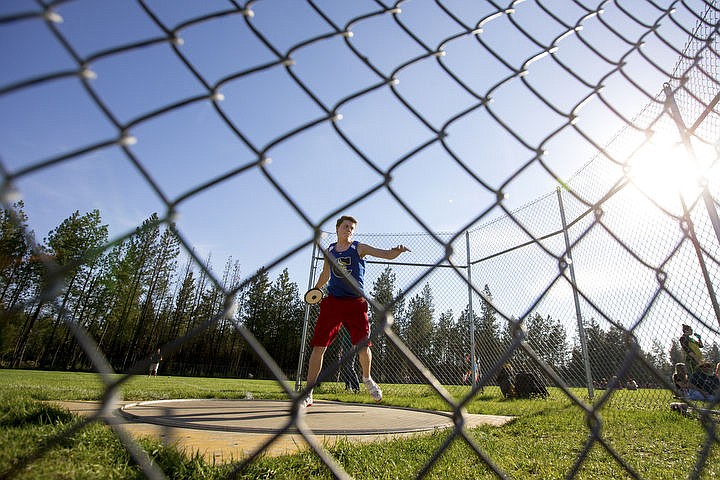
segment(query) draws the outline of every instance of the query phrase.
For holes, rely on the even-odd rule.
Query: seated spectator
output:
[[[626,388],[629,390],[638,390],[638,385],[636,381],[634,379],[630,378],[629,378],[626,384]]]
[[[504,398],[547,398],[550,394],[538,375],[530,371],[525,371],[515,372],[511,364],[504,364],[501,368],[497,376],[497,381]]]
[[[672,377],[673,384],[681,396],[685,396],[685,395],[690,387],[689,382],[688,374],[685,363],[677,363]]]
[[[690,382],[686,365],[683,363],[677,363],[675,366],[675,370],[672,377],[673,383],[678,392],[676,396],[680,398],[691,400],[706,400],[706,395]]]
[[[509,363],[505,363],[501,368],[497,376],[497,381],[501,391],[502,395],[506,398],[516,398],[515,384],[514,380],[515,374],[513,367]]]
[[[698,390],[708,399],[711,397],[720,393],[720,379],[714,374],[712,366],[708,361],[699,365],[697,370],[689,376],[690,385]]]

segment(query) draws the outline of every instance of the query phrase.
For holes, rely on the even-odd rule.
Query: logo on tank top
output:
[[[351,274],[351,267],[352,261],[351,257],[337,257],[334,267],[336,276],[341,276],[343,275],[342,271],[344,271],[348,274]]]

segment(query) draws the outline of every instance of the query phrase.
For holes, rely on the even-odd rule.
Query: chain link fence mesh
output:
[[[607,405],[661,408],[673,397],[672,365],[682,322],[690,324],[704,337],[709,360],[717,353],[720,319],[716,294],[720,272],[720,226],[717,222],[720,137],[718,123],[718,9],[713,1],[651,2],[492,2],[430,1],[396,2],[216,2],[178,6],[151,0],[124,3],[142,19],[141,27],[123,30],[123,24],[80,24],[97,13],[89,1],[39,1],[2,7],[0,34],[10,49],[31,48],[38,61],[5,70],[0,87],[2,121],[33,132],[34,148],[2,152],[3,202],[9,212],[18,194],[37,186],[33,179],[106,149],[131,167],[162,215],[156,221],[169,227],[196,268],[222,293],[210,318],[174,338],[167,348],[180,348],[217,322],[235,329],[292,398],[300,398],[282,382],[296,372],[284,372],[245,326],[236,321],[235,296],[253,277],[240,279],[238,288],[216,275],[196,252],[177,215],[197,198],[225,188],[242,177],[259,182],[286,202],[282,217],[305,227],[307,238],[263,263],[275,269],[314,243],[325,248],[333,236],[321,232],[327,221],[377,195],[421,226],[422,233],[359,235],[355,238],[381,248],[407,243],[414,255],[394,262],[369,262],[366,289],[372,307],[374,375],[389,396],[397,389],[435,390],[456,411],[482,389],[495,388],[502,364],[534,371],[554,394],[570,396],[591,418]],[[218,165],[210,152],[215,139],[196,139],[199,156],[209,159],[182,167],[182,180],[166,183],[174,173],[169,161],[193,136],[191,127],[167,134],[165,121],[203,104],[202,118],[233,139],[234,163]],[[42,127],[46,108],[33,97],[45,88],[74,95],[93,107],[70,136],[58,139]],[[428,205],[441,184],[473,188],[472,208],[452,233],[438,233]],[[108,406],[116,399],[121,382],[109,379],[113,369],[89,330],[59,306],[63,322],[106,381]],[[22,307],[62,301],[63,271],[50,257],[42,289]],[[163,476],[120,425],[114,425],[122,441],[148,477]],[[342,382],[343,344],[338,341],[328,352],[326,383]],[[358,166],[352,184],[335,189],[330,157]],[[287,161],[294,149],[318,142],[318,159],[300,171]],[[297,417],[293,421],[335,476],[347,476]],[[677,161],[704,179],[673,177],[663,184],[650,174]],[[120,58],[132,62],[135,55],[148,55],[155,67],[138,78],[123,74]],[[509,202],[534,184],[560,186],[521,207]],[[209,42],[232,61],[218,68],[199,53],[198,45]],[[76,45],[75,29],[106,28],[109,33],[92,44]],[[301,190],[329,184],[324,200],[302,200]],[[295,381],[301,391],[308,351],[303,344]],[[264,109],[247,114],[244,96],[260,96]],[[635,396],[612,396],[632,379],[641,387]],[[301,97],[305,107],[289,112],[283,104],[290,95]],[[108,74],[126,82],[128,91],[109,90]],[[357,83],[329,67],[339,58]],[[502,477],[502,471],[475,445],[474,452]],[[323,258],[315,253],[311,261],[311,285]],[[101,253],[134,235],[133,231],[100,247]],[[102,122],[102,134],[92,137],[86,122]],[[574,477],[588,452],[583,448],[569,477]],[[181,85],[175,98],[162,84],[172,81]],[[372,115],[373,124],[356,124],[360,112]],[[599,435],[590,439],[619,457]],[[96,251],[77,260],[74,265],[94,261]],[[178,151],[157,147],[164,142],[179,143]],[[299,10],[312,21],[292,23]],[[368,41],[368,35],[380,35],[382,48]],[[32,45],[13,44],[14,38],[36,40]],[[28,456],[28,464],[44,453],[41,448]],[[285,74],[281,82],[267,74],[280,70]],[[634,476],[640,476],[621,458],[617,459]],[[705,463],[709,449],[705,447],[697,463]],[[308,311],[309,332],[317,312]]]

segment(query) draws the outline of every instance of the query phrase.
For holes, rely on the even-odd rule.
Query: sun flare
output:
[[[686,203],[691,203],[700,193],[707,180],[707,173],[717,157],[715,149],[699,141],[692,142],[689,149],[681,140],[678,134],[667,131],[658,131],[629,157],[625,169],[627,176],[636,188],[657,206],[667,211],[678,212],[681,197]]]

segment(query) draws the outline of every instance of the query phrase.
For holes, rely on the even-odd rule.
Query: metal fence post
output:
[[[471,364],[472,382],[473,387],[475,387],[477,382],[477,365],[475,355],[475,339],[473,305],[472,274],[470,248],[470,240],[469,231],[466,230],[466,247],[467,269],[468,301],[468,317],[469,325],[470,345],[469,360]]]
[[[306,303],[305,309],[303,329],[301,339],[301,345],[296,374],[295,391],[300,391],[302,382],[301,382],[303,362],[306,351],[306,344],[309,320],[310,305]],[[317,244],[313,241],[313,245],[308,283],[308,290],[313,288],[315,273],[317,249]]]
[[[589,399],[592,400],[594,396],[594,390],[592,373],[590,364],[586,338],[580,305],[574,268],[574,264],[572,260],[572,256],[563,201],[562,198],[561,187],[556,188],[562,224],[563,233],[566,249],[576,314],[578,330],[578,335],[580,340],[585,368],[587,386]]]

